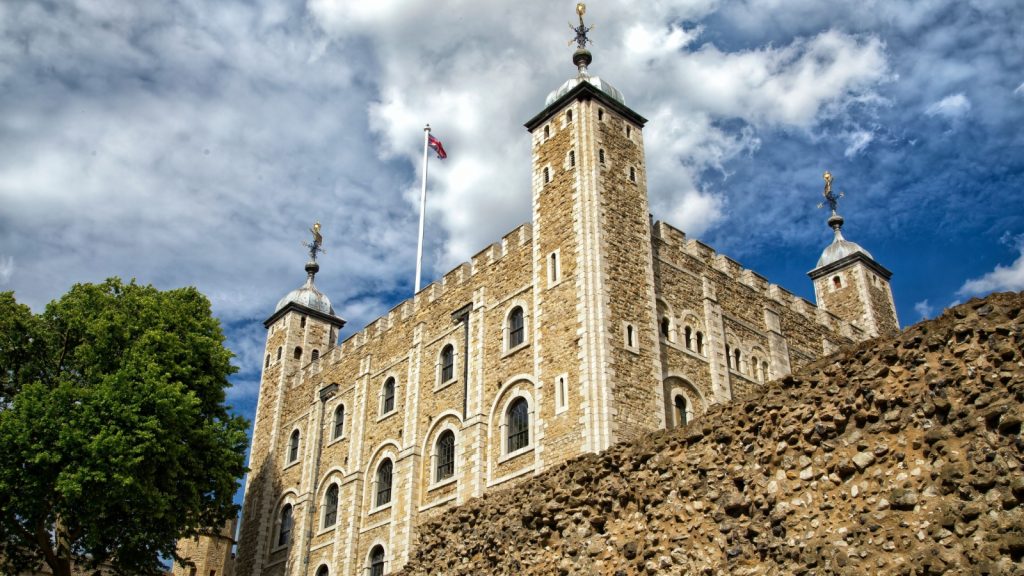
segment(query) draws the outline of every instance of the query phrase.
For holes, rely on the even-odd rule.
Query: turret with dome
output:
[[[834,233],[833,240],[823,251],[814,270],[808,273],[814,283],[817,304],[822,308],[864,329],[871,336],[896,333],[899,327],[889,282],[892,275],[890,271],[877,262],[871,254],[857,243],[847,240],[841,232],[845,219],[837,213],[838,200],[843,194],[835,194],[832,189],[832,174],[826,170],[824,174],[825,187],[823,193],[825,200],[819,207],[828,206],[832,211],[827,223]]]

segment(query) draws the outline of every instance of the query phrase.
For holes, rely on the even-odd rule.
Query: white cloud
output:
[[[1014,90],[1014,94],[1020,96],[1020,95],[1024,95],[1024,82],[1023,82]]]
[[[914,303],[914,309],[919,315],[921,319],[927,319],[933,316],[934,311],[934,307],[930,305],[928,299]]]
[[[15,268],[14,260],[13,256],[0,256],[0,285],[8,283],[14,274]]]
[[[925,113],[930,116],[938,116],[953,120],[961,118],[971,111],[971,104],[968,98],[962,93],[958,93],[946,97],[939,101],[934,103],[927,108]]]
[[[858,130],[848,135],[849,144],[844,152],[844,156],[848,158],[855,156],[869,145],[874,138],[873,133],[863,130]]]
[[[1018,237],[1017,244],[1019,254],[1016,260],[1008,266],[997,264],[995,269],[978,278],[967,280],[956,293],[961,296],[983,295],[994,291],[1024,291],[1024,244]]]

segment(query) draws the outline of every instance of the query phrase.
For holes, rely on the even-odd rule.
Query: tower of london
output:
[[[550,94],[537,114],[525,123],[532,152],[531,218],[360,330],[337,342],[345,320],[314,280],[320,266],[313,250],[304,284],[283,297],[266,320],[266,348],[233,572],[241,576],[376,576],[402,568],[414,549],[420,523],[488,491],[508,488],[559,463],[659,429],[684,426],[716,403],[729,402],[844,345],[899,330],[887,269],[842,233],[843,219],[833,210],[828,222],[835,236],[811,270],[816,306],[664,222],[654,222],[649,214],[644,147],[645,118],[628,106],[622,92],[593,73],[581,14],[574,75]]]

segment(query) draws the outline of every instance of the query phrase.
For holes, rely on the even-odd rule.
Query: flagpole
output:
[[[426,198],[427,170],[428,170],[428,146],[430,130],[430,126],[428,123],[424,129],[423,165],[422,174],[422,182],[420,200],[420,211],[418,241],[415,280],[415,290],[414,294],[419,292],[421,281],[422,257],[424,233],[424,221]]]

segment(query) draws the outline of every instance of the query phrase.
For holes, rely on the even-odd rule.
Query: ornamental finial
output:
[[[317,253],[325,253],[322,247],[323,239],[321,232],[321,224],[317,220],[310,230],[313,237],[312,243],[303,243],[304,246],[309,249],[310,261],[312,263],[316,263]]]
[[[587,27],[584,23],[583,17],[586,11],[586,7],[584,3],[580,2],[576,4],[576,11],[579,18],[579,26],[573,26],[570,22],[569,26],[575,33],[575,38],[569,41],[570,46],[574,42],[576,42],[578,51],[585,49],[587,44],[593,42],[587,37],[587,33],[593,29],[593,26]]]
[[[845,196],[845,192],[839,192],[837,196],[832,190],[833,175],[826,170],[823,176],[825,183],[823,194],[826,201],[818,204],[819,209],[824,207],[826,203],[827,203],[833,215],[836,214],[838,203],[838,199]]]

